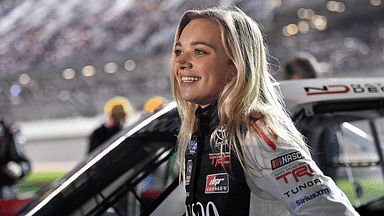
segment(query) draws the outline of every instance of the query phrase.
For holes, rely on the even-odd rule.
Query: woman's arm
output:
[[[358,215],[343,192],[339,189],[330,177],[325,176],[308,154],[299,145],[294,143],[290,144],[275,143],[276,148],[272,149],[269,144],[262,139],[253,138],[248,135],[246,139],[246,145],[245,149],[248,166],[248,171],[246,175],[247,182],[256,198],[270,202],[274,200],[284,205],[289,212],[294,215]]]

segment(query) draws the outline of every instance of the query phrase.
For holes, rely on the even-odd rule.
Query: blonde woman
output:
[[[171,83],[182,121],[179,137],[179,161],[185,165],[181,167],[180,174],[184,181],[187,194],[186,201],[187,215],[337,215],[357,215],[346,197],[330,178],[324,176],[312,159],[300,134],[283,108],[281,97],[269,72],[263,38],[258,25],[237,7],[187,11],[180,20],[175,37],[172,60]]]

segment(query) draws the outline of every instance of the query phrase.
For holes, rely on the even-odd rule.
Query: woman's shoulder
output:
[[[277,167],[276,164],[282,160],[288,159],[292,159],[296,160],[301,159],[310,159],[311,157],[308,151],[302,146],[297,142],[280,142],[273,140],[273,141],[267,137],[260,137],[254,135],[248,134],[245,140],[245,147],[244,151],[249,163],[255,167],[273,169]]]
[[[269,127],[268,126],[265,118],[263,114],[257,113],[252,113],[247,117],[245,121],[247,125],[248,131],[247,136],[249,135],[253,135],[253,137],[257,139],[260,143],[260,141],[267,145],[270,149],[275,150],[276,150],[276,142],[278,141],[278,137],[276,133]]]

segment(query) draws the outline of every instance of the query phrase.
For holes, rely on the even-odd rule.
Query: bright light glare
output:
[[[118,65],[114,62],[110,62],[104,65],[104,71],[107,73],[115,73],[118,69]]]
[[[310,29],[310,27],[307,21],[300,21],[298,24],[298,28],[301,33],[308,33]]]
[[[332,1],[328,1],[326,5],[326,6],[329,11],[336,12],[344,12],[346,8],[345,4],[342,2]]]
[[[295,24],[289,24],[287,27],[287,33],[291,35],[294,35],[298,33],[298,26]]]
[[[66,69],[65,69],[62,74],[62,77],[67,80],[73,79],[75,77],[76,73],[76,71],[74,69],[70,68]]]
[[[135,61],[131,60],[127,60],[124,65],[124,66],[127,71],[131,71],[135,69],[136,65]]]
[[[83,67],[82,71],[81,72],[84,77],[90,77],[94,75],[95,75],[96,71],[96,68],[93,66],[90,65],[88,66]]]
[[[311,19],[315,14],[315,12],[311,9],[300,8],[297,12],[298,17],[302,19]]]
[[[381,0],[370,0],[370,2],[373,6],[377,6],[381,5],[382,1],[381,3]]]
[[[30,81],[30,76],[27,74],[22,74],[19,79],[20,83],[24,85],[28,84]]]
[[[325,16],[317,15],[315,15],[311,20],[311,21],[315,28],[321,31],[325,30],[327,27],[327,20]]]
[[[10,91],[10,95],[14,97],[19,96],[21,92],[21,87],[19,85],[15,84],[11,86]]]

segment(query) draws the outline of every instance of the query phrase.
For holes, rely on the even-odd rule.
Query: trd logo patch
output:
[[[307,165],[303,165],[299,167],[294,169],[291,171],[285,172],[285,173],[281,175],[276,177],[276,181],[277,180],[283,179],[286,184],[288,184],[289,183],[288,176],[290,176],[291,173],[296,182],[299,182],[299,177],[301,177],[307,175],[311,177],[314,175],[312,173],[314,172],[308,163],[308,165]],[[291,178],[290,180],[292,180]]]
[[[222,155],[219,154],[221,153],[214,153],[209,154],[209,158],[212,162],[211,164],[215,166],[216,168],[218,164],[219,165],[224,166],[224,164],[230,164],[230,154],[231,153],[227,152]]]
[[[206,179],[206,185],[205,192],[206,194],[215,193],[228,193],[229,191],[229,183],[228,174],[226,173],[222,173],[220,174],[208,175]]]

